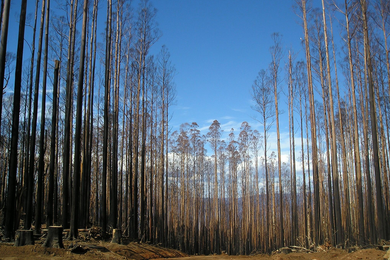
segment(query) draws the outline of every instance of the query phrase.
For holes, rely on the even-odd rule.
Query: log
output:
[[[114,243],[121,244],[121,230],[119,229],[113,229],[113,237],[111,243]]]
[[[49,226],[47,239],[43,245],[44,247],[59,248],[64,248],[63,242],[62,239],[63,227],[61,226]]]
[[[35,245],[34,244],[33,230],[17,230],[15,234],[15,242],[14,246]]]
[[[390,260],[390,248],[383,257],[383,259],[388,260]]]
[[[287,247],[282,247],[284,248],[280,248],[281,253],[288,254],[292,252],[292,250],[291,249]]]

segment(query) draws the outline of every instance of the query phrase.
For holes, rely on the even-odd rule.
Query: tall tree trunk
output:
[[[57,116],[58,104],[57,106],[58,99],[57,95],[58,89],[58,80],[59,66],[59,62],[57,59],[55,62],[54,76],[53,91],[53,105],[51,133],[50,158],[49,181],[48,203],[47,206],[47,218],[46,222],[48,227],[54,224],[53,219],[54,212],[53,203],[55,198],[53,197],[54,193],[54,183],[55,171],[54,166],[55,168],[56,152],[56,140]]]
[[[359,233],[358,234],[358,240],[360,244],[363,244],[364,238],[363,200],[362,188],[361,165],[360,155],[359,138],[357,111],[355,90],[354,71],[353,69],[352,56],[351,38],[349,28],[350,22],[349,24],[348,9],[349,9],[347,0],[345,0],[345,16],[346,20],[347,40],[348,51],[349,63],[349,69],[350,73],[351,87],[353,103],[354,125],[354,156],[356,176],[357,194],[357,213],[358,211],[357,220]]]
[[[298,218],[297,205],[296,182],[296,171],[295,148],[295,141],[294,118],[294,86],[292,77],[293,71],[291,52],[289,52],[289,87],[290,85],[289,94],[290,111],[291,125],[290,131],[291,135],[291,141],[290,145],[291,145],[290,151],[292,151],[292,166],[291,176],[292,174],[291,183],[291,192],[292,196],[291,215],[291,243],[295,246],[298,233]]]
[[[30,198],[28,198],[26,218],[26,228],[30,228],[32,222],[32,218],[33,192],[34,187],[35,159],[36,134],[36,130],[38,109],[39,80],[40,72],[40,68],[41,58],[43,27],[45,8],[45,0],[43,0],[42,4],[41,17],[41,23],[38,50],[37,63],[36,68],[37,68],[35,80],[34,106],[33,114],[32,129],[32,139],[30,145],[30,155],[29,164],[30,162],[29,171],[29,179],[30,177],[29,186],[29,190],[28,195],[29,193]]]
[[[340,219],[343,227],[344,225],[344,231],[343,229],[344,236],[342,240],[348,243],[351,236],[351,219],[350,206],[349,185],[350,187],[349,180],[349,175],[347,166],[347,158],[345,145],[344,130],[343,122],[342,117],[342,111],[340,99],[339,85],[338,81],[337,66],[335,50],[333,34],[333,27],[331,21],[331,39],[333,54],[335,75],[335,79],[338,102],[338,109],[340,138],[342,157],[342,168],[343,174],[344,194],[345,198],[343,207],[344,217]]]
[[[301,131],[301,150],[302,168],[303,184],[302,182],[303,193],[302,191],[303,196],[304,222],[304,229],[303,233],[304,239],[304,246],[308,248],[308,238],[309,234],[308,229],[307,206],[308,207],[307,203],[306,186],[306,182],[305,161],[304,143],[303,126],[303,118],[302,105],[303,107],[302,100],[302,95],[304,95],[305,88],[303,80],[302,82],[298,82],[298,84],[302,84],[302,85],[299,91],[300,92],[299,101],[299,107]]]
[[[106,42],[105,65],[105,81],[104,85],[105,89],[104,106],[104,125],[103,148],[103,163],[102,186],[102,199],[101,203],[102,213],[102,231],[104,235],[107,231],[106,194],[106,186],[108,163],[108,154],[107,156],[108,148],[109,114],[109,104],[110,82],[110,75],[109,75],[111,60],[111,54],[110,56],[111,48],[111,31],[112,9],[112,0],[107,0],[107,7]]]
[[[324,0],[322,0],[322,8],[323,22],[324,36],[326,56],[327,72],[327,79],[329,95],[330,107],[330,119],[332,139],[332,147],[331,151],[332,159],[332,172],[333,192],[334,200],[335,226],[336,230],[335,231],[336,235],[334,245],[336,245],[342,242],[343,236],[343,232],[341,224],[341,207],[340,202],[339,181],[339,177],[337,155],[336,132],[335,127],[334,110],[333,95],[331,78],[330,69],[330,63],[328,43],[327,24],[326,20]]]
[[[79,70],[79,74],[77,94],[76,123],[75,140],[75,157],[73,185],[71,214],[70,233],[69,235],[71,239],[75,239],[78,237],[79,215],[79,204],[80,186],[81,164],[81,143],[82,113],[83,93],[84,71],[84,66],[86,43],[86,31],[88,8],[88,0],[84,0],[83,13],[82,33],[81,38],[80,63]]]
[[[301,0],[302,6],[305,40],[305,48],[307,69],[308,81],[309,94],[310,112],[310,121],[312,129],[311,134],[312,155],[313,173],[314,199],[314,242],[319,244],[320,224],[320,218],[319,187],[317,149],[317,141],[315,108],[314,102],[314,98],[311,67],[311,60],[309,40],[307,21],[306,6],[306,0]]]
[[[365,60],[367,64],[369,95],[370,111],[371,127],[371,131],[373,147],[373,159],[375,176],[376,192],[376,210],[377,220],[376,227],[377,239],[381,239],[384,238],[384,230],[386,227],[386,223],[384,223],[383,205],[382,196],[382,191],[381,174],[380,169],[378,140],[377,133],[378,135],[377,127],[376,110],[374,90],[373,71],[371,58],[370,45],[368,31],[367,4],[365,0],[360,0],[360,3],[362,12],[363,30],[364,38]]]
[[[87,108],[84,107],[85,116],[84,121],[84,131],[83,142],[84,144],[83,151],[82,174],[81,179],[81,188],[80,219],[80,227],[88,227],[89,212],[89,208],[91,179],[92,149],[92,144],[93,116],[93,103],[94,81],[94,64],[96,57],[96,51],[94,48],[94,39],[96,38],[96,34],[97,4],[95,0],[93,7],[91,27],[91,32],[89,46],[90,44],[90,51],[89,61],[86,62],[89,64],[89,73],[84,72],[89,75],[86,85],[88,89],[88,96],[86,91],[85,95],[86,101],[84,105],[87,105]]]
[[[111,180],[110,195],[110,212],[111,222],[113,229],[117,229],[118,207],[117,203],[118,201],[118,187],[117,189],[118,183],[118,136],[119,100],[119,95],[120,61],[120,43],[121,31],[119,21],[120,17],[119,13],[120,5],[120,0],[117,4],[116,23],[115,50],[114,58],[115,62],[114,67],[114,95],[113,126],[113,138],[112,143],[113,143]]]
[[[77,6],[78,0],[71,0],[70,10],[71,12],[70,16],[69,33],[69,39],[67,63],[66,95],[65,116],[65,126],[63,156],[63,194],[62,217],[62,224],[65,229],[69,227],[70,194],[71,160],[71,138],[73,115],[72,117],[73,97],[73,69],[74,55],[75,37],[75,33],[77,10]]]
[[[45,164],[44,160],[45,154],[45,127],[46,93],[47,78],[48,42],[49,25],[50,5],[50,0],[47,0],[46,7],[46,18],[45,43],[44,64],[43,73],[42,96],[41,103],[41,113],[40,134],[39,157],[38,179],[37,182],[38,186],[37,191],[37,198],[35,224],[35,234],[41,234],[42,214],[42,210],[44,201],[44,176]],[[39,84],[38,80],[36,84]]]
[[[274,99],[275,105],[276,125],[277,136],[278,166],[278,175],[279,181],[278,179],[279,187],[279,205],[280,209],[279,214],[279,247],[284,247],[284,232],[283,209],[283,191],[282,186],[281,163],[281,149],[280,138],[279,121],[278,98],[278,79],[279,65],[281,57],[280,35],[274,33],[271,37],[273,38],[274,45],[271,49],[272,60],[271,65],[272,84],[274,89]]]
[[[15,236],[15,231],[19,226],[19,220],[17,217],[15,220],[15,205],[16,197],[15,199],[16,177],[17,172],[18,150],[19,117],[20,109],[20,97],[22,77],[23,50],[24,44],[25,24],[26,16],[27,0],[23,0],[21,6],[20,18],[19,23],[19,29],[17,53],[15,76],[14,94],[12,128],[11,146],[10,163],[8,179],[8,190],[6,208],[7,212],[6,214],[5,227],[4,234],[5,238],[13,239]]]
[[[333,206],[332,190],[331,179],[331,166],[329,148],[329,129],[328,125],[329,119],[329,106],[327,97],[329,93],[326,92],[323,66],[323,52],[320,33],[320,29],[318,26],[317,30],[318,36],[317,40],[318,48],[319,67],[320,81],[322,93],[323,105],[323,115],[325,136],[326,150],[326,158],[327,162],[326,164],[327,168],[328,184],[329,193],[328,191],[328,202],[327,200],[328,208],[328,222],[330,226],[327,230],[327,240],[328,238],[332,244],[333,242],[334,227]]]
[[[32,50],[32,54],[30,68],[30,75],[29,91],[30,95],[29,102],[29,112],[28,127],[27,125],[28,131],[28,140],[27,145],[30,150],[27,154],[26,167],[27,175],[25,184],[25,188],[27,192],[26,197],[26,202],[25,207],[26,217],[24,221],[24,229],[30,229],[32,221],[33,192],[34,175],[34,171],[30,168],[32,164],[30,160],[33,158],[30,153],[33,148],[35,149],[35,137],[34,140],[34,144],[32,145],[30,134],[31,113],[32,99],[33,78],[34,66],[35,44],[36,27],[38,8],[39,0],[36,0],[34,22],[33,31]],[[35,95],[34,98],[35,101]]]

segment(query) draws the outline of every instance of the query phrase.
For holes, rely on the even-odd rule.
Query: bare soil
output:
[[[382,260],[386,252],[375,248],[365,249],[360,249],[354,252],[349,253],[345,250],[332,248],[321,252],[310,253],[300,252],[293,252],[288,254],[280,253],[275,253],[271,255],[263,255],[259,254],[247,256],[211,255],[209,256],[190,256],[179,251],[151,245],[131,242],[132,243],[116,244],[92,240],[88,241],[64,241],[65,249],[47,248],[42,246],[44,239],[36,241],[35,245],[16,247],[11,243],[0,242],[0,259],[28,259],[32,260],[39,259],[115,259],[132,259],[141,260],[165,258],[169,259],[182,258],[179,260],[234,260],[245,259],[250,260],[255,259],[282,260],[311,259],[309,260],[342,259],[348,260],[357,259],[378,259]]]

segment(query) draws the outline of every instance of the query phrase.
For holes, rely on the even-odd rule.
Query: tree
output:
[[[305,71],[305,65],[303,61],[298,61],[295,67],[295,80],[293,84],[296,84],[295,88],[298,90],[299,96],[299,113],[300,117],[301,135],[301,148],[302,170],[302,175],[303,179],[302,184],[303,193],[302,191],[303,198],[304,230],[303,232],[304,236],[304,244],[307,248],[308,244],[308,238],[309,234],[308,229],[308,221],[307,214],[308,216],[307,210],[308,206],[307,202],[306,181],[305,158],[304,146],[303,121],[303,108],[304,104],[302,104],[302,99],[305,99],[305,93],[307,86]]]
[[[7,202],[6,207],[7,211],[5,225],[5,232],[4,234],[5,238],[11,239],[15,237],[15,231],[19,224],[19,219],[15,219],[15,196],[16,178],[18,158],[18,145],[20,102],[20,97],[22,77],[23,50],[24,44],[25,22],[26,18],[26,14],[27,0],[23,0],[21,6],[20,18],[19,23],[19,29],[17,53],[17,61],[15,73],[14,98],[13,105],[12,135],[11,144],[11,148],[10,163],[8,179],[8,187]]]
[[[281,40],[281,36],[276,33],[271,35],[274,45],[270,49],[272,60],[270,66],[270,73],[271,83],[274,89],[274,99],[276,120],[277,142],[278,159],[279,187],[279,202],[280,210],[279,215],[280,213],[279,242],[279,247],[283,247],[284,245],[283,208],[283,192],[282,185],[281,162],[281,152],[280,137],[279,120],[278,97],[278,85],[279,69],[280,61],[282,57]]]
[[[381,239],[384,238],[384,231],[386,227],[384,220],[383,208],[382,195],[382,189],[379,156],[379,152],[377,136],[378,133],[377,128],[376,112],[374,91],[373,70],[371,57],[370,44],[368,32],[367,4],[365,0],[360,0],[361,12],[362,12],[363,32],[364,37],[365,61],[367,65],[368,86],[369,90],[370,115],[371,125],[371,129],[373,148],[373,159],[375,176],[376,190],[376,205],[377,225],[376,223],[377,231],[377,239]]]
[[[31,161],[30,163],[31,156],[29,156],[29,148],[31,152],[32,150],[30,136],[30,132],[32,101],[33,76],[34,68],[35,44],[36,26],[39,0],[36,1],[35,10],[33,30],[32,53],[30,66],[29,93],[29,103],[28,107],[29,107],[28,115],[27,136],[28,134],[27,143],[26,163],[25,184],[24,182],[25,187],[24,188],[26,192],[26,196],[25,211],[26,215],[24,225],[24,229],[28,229],[31,227],[32,217],[33,184],[34,180],[33,171],[30,170],[29,165],[31,166]],[[34,150],[35,148],[35,142],[34,144]]]
[[[42,219],[42,208],[44,191],[43,189],[44,183],[43,176],[45,168],[45,161],[44,163],[45,151],[44,145],[45,137],[45,126],[46,94],[47,76],[48,42],[49,24],[50,4],[50,0],[47,0],[46,9],[46,16],[45,45],[44,62],[43,75],[42,92],[41,117],[40,130],[39,159],[38,178],[37,182],[38,186],[37,191],[37,197],[35,225],[35,230],[36,234],[40,234]]]
[[[271,228],[270,219],[270,214],[269,179],[268,164],[267,162],[268,158],[267,154],[268,148],[267,149],[268,132],[273,122],[271,121],[268,125],[268,121],[273,118],[274,108],[272,105],[272,86],[268,83],[269,79],[267,74],[265,70],[261,70],[258,75],[252,86],[252,98],[255,102],[253,109],[260,114],[259,121],[263,126],[264,150],[264,163],[265,175],[266,197],[266,227],[265,234],[266,240],[265,247],[269,250],[270,242],[270,226]]]
[[[132,186],[131,221],[132,222],[131,229],[134,239],[139,239],[138,228],[138,185],[139,163],[138,157],[139,147],[139,142],[140,130],[142,132],[145,126],[141,126],[140,110],[143,105],[146,80],[146,58],[151,47],[155,43],[159,37],[159,32],[155,21],[156,9],[152,7],[148,0],[144,0],[139,3],[138,17],[136,23],[136,31],[134,36],[136,37],[134,58],[137,68],[136,74],[137,80],[136,106],[135,113],[134,137],[135,142],[133,146],[133,161]],[[140,169],[140,178],[144,179],[145,172]],[[146,144],[141,141],[141,146]],[[145,199],[142,197],[141,201]],[[145,120],[143,116],[142,120]],[[141,94],[141,89],[142,91],[142,97]]]
[[[109,104],[110,82],[110,75],[109,75],[111,64],[110,59],[111,61],[110,51],[111,53],[111,33],[112,9],[112,4],[111,0],[108,0],[107,5],[107,13],[106,36],[105,64],[105,69],[104,86],[105,90],[104,99],[104,124],[103,147],[103,161],[102,184],[102,202],[101,206],[102,212],[102,231],[104,235],[107,231],[106,206],[106,195],[107,189],[106,189],[108,154],[107,156],[108,150],[109,118]]]
[[[213,202],[214,206],[214,217],[213,215],[214,221],[213,225],[214,231],[214,247],[215,253],[219,253],[220,244],[219,237],[219,217],[218,194],[218,168],[217,159],[218,145],[221,135],[221,130],[220,123],[216,120],[215,119],[209,128],[209,131],[207,135],[208,139],[209,142],[214,152],[214,198]]]
[[[25,228],[27,229],[31,227],[32,220],[33,192],[34,184],[34,180],[35,166],[34,168],[35,160],[36,133],[37,118],[38,110],[39,79],[40,75],[41,56],[42,48],[43,25],[45,13],[45,0],[43,0],[42,3],[41,18],[41,22],[38,49],[35,81],[34,102],[32,125],[32,139],[30,143],[30,152],[29,157],[30,155],[29,162],[30,166],[29,167],[29,189],[27,198],[28,202],[27,201],[26,218],[26,224]]]
[[[335,245],[341,242],[343,238],[343,232],[341,224],[341,209],[340,200],[338,170],[336,136],[336,129],[334,116],[334,112],[333,95],[331,78],[330,67],[330,63],[328,43],[327,26],[325,10],[324,0],[322,0],[323,27],[324,35],[325,48],[327,69],[327,79],[329,95],[330,107],[330,115],[332,139],[332,147],[331,151],[332,155],[332,173],[334,197],[335,206],[335,221],[336,231],[335,229],[336,237]]]
[[[86,43],[86,28],[87,22],[88,4],[88,0],[84,0],[83,13],[82,33],[81,40],[80,61],[77,94],[76,124],[75,139],[75,156],[73,184],[71,215],[70,231],[69,235],[71,239],[76,239],[78,235],[79,217],[79,202],[80,186],[81,164],[81,145],[79,140],[81,140],[82,108],[83,101],[82,99],[83,93],[84,71],[84,66]]]
[[[289,118],[290,124],[289,128],[290,136],[290,158],[292,170],[291,171],[291,192],[292,196],[291,209],[291,224],[292,222],[291,231],[291,241],[294,245],[298,235],[298,220],[297,203],[296,180],[296,169],[295,146],[295,141],[294,118],[294,106],[295,86],[293,78],[293,68],[291,52],[289,52],[288,60],[288,73],[289,81],[288,79],[289,98],[288,102],[289,106]]]
[[[1,119],[2,115],[3,99],[4,79],[6,59],[7,49],[8,30],[9,20],[10,4],[10,0],[6,0],[4,3],[4,13],[2,9],[1,11],[2,17],[1,22],[2,26],[1,27],[1,32],[0,53],[0,133],[1,131]]]
[[[318,168],[317,149],[317,142],[316,121],[314,101],[313,85],[312,78],[311,62],[310,45],[309,38],[307,21],[306,0],[302,0],[298,2],[302,12],[302,16],[305,38],[305,50],[307,70],[308,84],[309,95],[310,113],[311,135],[312,156],[313,172],[314,199],[314,239],[315,243],[319,243],[320,215],[319,188]]]
[[[69,228],[69,204],[70,204],[69,200],[70,196],[71,180],[70,175],[71,177],[71,132],[73,117],[72,113],[73,101],[73,66],[74,60],[75,38],[75,32],[77,12],[77,4],[78,0],[71,0],[70,9],[71,13],[70,14],[69,33],[68,40],[67,68],[66,73],[66,88],[65,121],[64,137],[63,154],[63,194],[62,217],[62,222],[63,228]]]
[[[55,62],[54,74],[53,91],[53,105],[51,133],[50,156],[49,181],[49,185],[47,211],[47,218],[46,222],[48,227],[54,224],[54,184],[55,171],[56,149],[56,135],[57,121],[58,99],[57,95],[58,89],[59,62],[57,59]]]
[[[161,106],[161,118],[160,125],[161,123],[160,154],[159,172],[160,180],[160,194],[161,202],[159,205],[159,230],[164,231],[166,219],[165,221],[164,207],[168,202],[164,197],[167,193],[168,187],[166,187],[166,194],[164,194],[164,175],[168,177],[167,168],[163,162],[168,158],[165,156],[164,149],[166,143],[168,143],[166,136],[168,132],[167,126],[168,122],[166,118],[168,114],[168,109],[170,101],[169,93],[173,93],[173,78],[175,73],[175,69],[171,62],[170,55],[167,47],[164,44],[161,49],[160,53],[157,59],[157,83],[160,87],[161,94],[160,98]],[[165,239],[159,237],[163,241]],[[167,232],[163,232],[164,235]],[[166,151],[168,153],[167,148]]]

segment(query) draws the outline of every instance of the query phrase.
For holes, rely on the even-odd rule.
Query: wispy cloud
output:
[[[175,108],[178,110],[187,110],[191,109],[191,107],[185,106],[180,106],[180,105]]]
[[[242,113],[246,113],[247,112],[246,109],[232,108],[233,111]]]

